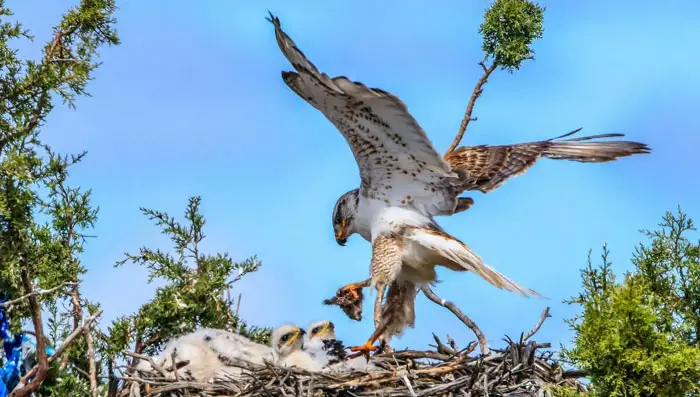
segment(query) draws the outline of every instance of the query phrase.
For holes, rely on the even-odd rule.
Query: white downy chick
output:
[[[378,369],[372,362],[368,362],[363,356],[347,359],[344,345],[341,341],[336,339],[335,329],[334,325],[331,321],[326,320],[313,323],[307,328],[311,331],[307,335],[307,341],[304,348],[318,361],[332,371],[344,371],[351,372],[355,371],[366,372]]]
[[[303,350],[304,337],[305,331],[301,328],[295,325],[288,324],[275,329],[272,334],[271,341],[272,347],[275,354],[277,365],[289,367],[294,366],[312,372],[318,372],[322,370],[323,366],[316,362],[312,356],[307,352]]]
[[[264,360],[273,361],[273,352],[270,347],[254,342],[243,336],[224,330],[208,328],[202,328],[173,340],[167,344],[165,350],[153,360],[173,376],[172,367],[172,356],[175,352],[175,362],[188,361],[190,362],[178,370],[179,374],[199,382],[207,382],[217,378],[235,377],[243,372],[244,368],[248,368],[249,364],[264,365]],[[136,366],[136,370],[154,372],[149,362],[141,360]]]

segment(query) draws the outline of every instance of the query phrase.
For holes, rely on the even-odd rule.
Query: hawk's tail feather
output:
[[[566,134],[537,143],[523,145],[541,145],[541,155],[548,158],[569,160],[583,162],[604,162],[616,160],[616,158],[630,156],[636,154],[647,154],[652,151],[646,144],[630,141],[610,141],[586,142],[596,139],[620,137],[624,137],[624,134],[616,133],[591,135],[587,136],[565,139],[581,131],[581,127]]]
[[[413,241],[439,256],[443,259],[443,263],[439,263],[455,270],[466,270],[471,271],[479,275],[491,284],[501,289],[505,289],[516,293],[526,298],[530,296],[546,299],[549,299],[533,290],[525,287],[512,280],[491,267],[484,263],[482,259],[463,243],[457,239],[443,232],[424,228],[414,227],[406,236]]]
[[[625,134],[617,133],[610,133],[608,134],[600,134],[588,136],[574,138],[566,139],[566,141],[582,141],[586,140],[602,138],[619,137],[623,137]],[[568,137],[578,133],[583,129],[581,127],[559,136],[545,140],[548,141],[553,141]]]
[[[595,137],[584,137],[576,140],[556,141],[548,141],[540,154],[545,158],[585,162],[602,162],[613,161],[620,157],[630,156],[636,154],[646,154],[650,153],[650,148],[645,144],[637,142],[627,141],[583,142],[583,140],[593,139]]]

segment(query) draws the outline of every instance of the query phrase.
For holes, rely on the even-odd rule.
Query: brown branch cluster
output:
[[[40,344],[37,337],[37,351],[38,357],[42,357],[42,351],[45,358],[43,363],[39,359],[39,363],[29,371],[25,376],[21,378],[19,383],[8,397],[21,397],[29,395],[38,389],[46,376],[46,370],[51,363],[63,355],[66,349],[83,333],[89,333],[95,322],[102,313],[101,310],[84,322],[81,327],[73,331],[55,351],[53,356],[46,358],[45,347],[45,341]],[[39,330],[43,330],[42,326],[36,327]],[[37,332],[37,336],[44,334]],[[43,377],[41,371],[44,371]],[[95,376],[94,372],[91,376]],[[42,342],[45,339],[41,338]]]
[[[118,397],[132,397],[145,395],[145,389],[150,397],[179,396],[339,396],[433,396],[456,395],[486,396],[503,395],[533,395],[551,385],[567,386],[579,391],[586,391],[585,385],[575,379],[584,374],[564,372],[552,358],[553,352],[540,350],[549,348],[551,344],[542,344],[526,340],[524,334],[517,343],[506,337],[507,343],[505,349],[492,349],[490,356],[471,355],[477,345],[473,342],[461,349],[450,338],[446,345],[436,337],[437,349],[423,351],[407,350],[375,355],[371,360],[379,369],[370,373],[350,372],[311,373],[299,369],[278,367],[268,363],[264,366],[246,366],[243,374],[239,378],[217,379],[207,384],[188,381],[180,377],[163,375],[171,368],[160,368],[153,374],[142,373],[123,376]],[[540,328],[538,323],[531,336]]]
[[[424,295],[433,302],[450,310],[457,318],[473,331],[479,342],[481,354],[486,355],[490,354],[490,349],[486,338],[484,334],[474,321],[473,321],[456,306],[452,302],[444,300],[435,294],[429,286],[425,285],[421,289]]]
[[[4,307],[8,309],[12,306],[31,297],[36,296],[41,296],[50,294],[59,290],[67,286],[72,286],[76,284],[72,282],[67,282],[46,290],[36,289],[18,298],[14,299],[1,303],[0,302],[0,307]]]

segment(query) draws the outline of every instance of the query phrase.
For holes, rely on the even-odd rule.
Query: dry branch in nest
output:
[[[446,344],[436,337],[436,350],[406,350],[372,356],[372,360],[381,370],[365,373],[311,373],[294,368],[283,368],[270,364],[263,366],[247,365],[244,375],[236,379],[217,379],[207,384],[175,379],[172,375],[167,379],[160,374],[124,376],[119,396],[124,397],[150,396],[154,397],[183,396],[378,396],[545,396],[549,385],[567,386],[580,391],[586,391],[586,387],[574,378],[582,375],[576,372],[571,379],[552,358],[553,352],[541,350],[551,348],[550,344],[541,344],[529,339],[535,334],[548,314],[548,308],[531,332],[524,333],[517,342],[506,337],[507,346],[503,349],[491,349],[491,355],[485,356],[473,353],[478,343],[472,342],[462,349],[450,338]]]

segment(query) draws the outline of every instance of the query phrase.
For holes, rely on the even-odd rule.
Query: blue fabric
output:
[[[5,356],[4,364],[0,369],[0,397],[5,397],[16,385],[20,378],[19,365],[21,354],[21,347],[24,337],[20,334],[12,336],[9,331],[9,318],[4,307],[0,307],[0,338],[3,342],[3,348]],[[0,299],[0,303],[4,303],[7,299]]]
[[[36,353],[36,344],[26,336],[21,333],[12,336],[9,330],[9,319],[5,307],[0,307],[0,338],[3,342],[3,348],[5,356],[5,360],[4,364],[0,369],[0,397],[5,397],[12,391],[19,381],[20,377],[20,363],[24,363],[22,355],[22,347],[26,346],[24,359],[27,360]],[[45,351],[48,356],[55,354],[55,350],[47,345]],[[0,304],[7,300],[0,297]]]

